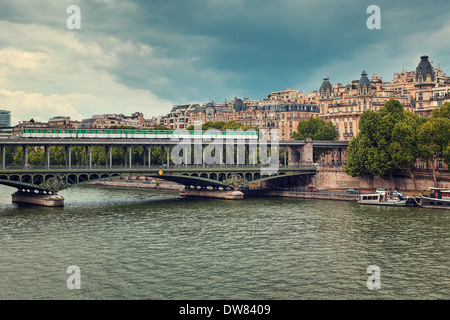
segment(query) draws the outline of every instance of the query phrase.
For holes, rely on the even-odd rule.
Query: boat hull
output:
[[[374,202],[362,201],[358,201],[358,203],[365,205],[369,205],[386,206],[393,206],[402,207],[407,206],[406,201],[404,202]]]
[[[446,209],[450,209],[450,199],[440,199],[427,197],[423,196],[421,200],[421,207],[428,208]]]

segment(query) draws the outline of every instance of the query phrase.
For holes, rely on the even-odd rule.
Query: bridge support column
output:
[[[129,157],[129,166],[131,169],[132,165],[132,146],[130,146],[128,147]]]
[[[189,146],[187,147],[183,150],[184,158],[185,158],[184,161],[184,165],[185,167],[191,163],[190,152],[190,148]]]
[[[92,146],[87,147],[89,148],[89,167],[92,167]]]
[[[50,166],[50,146],[44,146],[45,160],[45,165],[48,169]]]
[[[249,165],[253,165],[253,166],[257,165],[257,161],[258,157],[257,152],[257,142],[255,141],[250,140],[249,142],[248,151],[248,157]]]
[[[6,146],[4,145],[2,145],[1,150],[1,154],[2,168],[4,169],[6,166]]]
[[[289,166],[300,165],[301,146],[289,146],[288,149],[288,164]]]
[[[112,146],[108,146],[109,162],[109,166],[112,167]]]
[[[242,165],[242,164],[245,165],[245,145],[244,145],[242,140],[237,140],[236,149],[236,162],[237,166]]]
[[[305,145],[301,146],[289,146],[288,149],[288,165],[310,165],[314,162],[313,155],[313,147],[312,140],[308,138],[307,137]]]
[[[167,168],[169,168],[170,162],[170,158],[169,151],[170,147],[168,146],[166,147],[167,157]]]
[[[148,166],[150,169],[151,165],[151,148],[150,146],[146,148],[148,148]]]
[[[67,146],[65,147],[66,159],[66,166],[71,167],[71,150],[72,152],[71,146]]]
[[[28,146],[23,146],[23,161],[24,167],[27,167],[28,165],[28,150],[29,150]]]
[[[145,168],[146,164],[146,154],[147,148],[145,145],[143,148],[143,165]]]
[[[300,159],[301,164],[304,165],[312,165],[313,162],[314,164],[313,148],[313,144],[311,139],[307,137],[305,145],[301,148]]]

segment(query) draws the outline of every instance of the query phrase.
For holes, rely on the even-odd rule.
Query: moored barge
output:
[[[424,196],[421,197],[421,207],[427,208],[450,209],[450,189],[446,188],[442,188],[430,187],[430,197]]]

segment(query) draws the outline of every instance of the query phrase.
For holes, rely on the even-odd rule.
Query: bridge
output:
[[[9,168],[0,170],[0,184],[14,187],[24,192],[55,194],[59,191],[75,185],[101,180],[114,179],[125,176],[147,176],[175,182],[189,188],[202,188],[211,187],[215,189],[235,189],[250,184],[285,177],[316,174],[316,168],[311,166],[282,166],[272,174],[262,174],[260,166],[222,166],[218,165],[202,166],[178,166],[172,165],[168,167],[164,165],[150,167],[136,166],[132,167],[120,166],[98,166],[88,167],[82,166],[60,167]]]
[[[194,188],[220,190],[234,190],[250,184],[259,184],[264,181],[276,179],[306,175],[315,175],[316,169],[313,165],[313,148],[343,148],[347,147],[347,142],[337,141],[325,141],[315,142],[310,140],[300,141],[291,140],[277,142],[277,148],[283,148],[284,156],[284,162],[279,164],[277,155],[276,169],[272,167],[274,162],[263,164],[257,164],[251,151],[252,146],[246,140],[243,144],[234,146],[230,161],[227,154],[227,165],[219,161],[210,165],[205,165],[205,149],[211,141],[200,141],[200,164],[189,164],[196,163],[195,155],[187,154],[183,150],[184,164],[175,164],[170,152],[175,146],[187,147],[180,142],[166,139],[92,139],[18,138],[18,139],[0,139],[1,153],[0,184],[17,188],[23,200],[26,195],[55,195],[61,190],[77,185],[99,180],[115,179],[120,177],[141,175],[175,182],[188,188]],[[23,167],[6,166],[6,150],[8,146],[19,147],[23,148]],[[28,160],[28,153],[30,148],[44,148],[45,166],[30,166]],[[55,166],[50,163],[50,150],[52,146],[65,147],[65,166]],[[74,146],[84,146],[86,163],[82,165],[72,165],[71,151]],[[124,165],[113,165],[112,156],[113,147],[124,147],[128,149],[124,161]],[[92,147],[105,147],[105,165],[92,165]],[[139,160],[142,164],[133,166],[132,151],[136,146],[144,147],[144,158]],[[152,160],[152,151],[159,147],[161,154],[161,164],[155,164]],[[221,146],[218,150],[220,159],[224,159],[223,149],[229,150],[227,146]]]

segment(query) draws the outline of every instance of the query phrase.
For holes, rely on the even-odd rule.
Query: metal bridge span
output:
[[[189,188],[196,187],[204,188],[209,187],[216,189],[236,189],[243,186],[273,179],[305,175],[312,175],[316,174],[316,168],[311,166],[283,166],[272,172],[264,172],[264,168],[270,171],[269,167],[251,166],[197,166],[154,166],[150,168],[141,166],[127,167],[120,166],[70,167],[41,167],[4,169],[0,170],[0,184],[14,187],[23,192],[44,193],[55,194],[59,191],[77,185],[99,180],[107,180],[127,176],[147,176],[175,182]]]
[[[348,142],[336,141],[297,141],[293,140],[276,142],[277,146],[284,149],[284,163],[276,163],[276,168],[266,166],[256,165],[251,162],[249,154],[250,143],[245,141],[241,144],[236,145],[236,154],[232,155],[232,165],[175,165],[170,162],[170,148],[181,143],[167,139],[89,139],[21,138],[19,139],[0,139],[1,155],[0,184],[17,188],[22,194],[56,194],[61,190],[77,185],[94,181],[112,179],[120,177],[141,175],[175,182],[190,188],[205,188],[210,187],[221,190],[235,190],[240,187],[259,183],[268,180],[307,175],[315,175],[316,169],[313,165],[313,148],[346,148]],[[7,146],[23,147],[23,167],[15,167],[7,166],[5,162]],[[41,147],[45,150],[45,165],[41,167],[31,167],[28,163],[28,148]],[[52,166],[50,162],[50,150],[52,146],[66,147],[66,166]],[[112,153],[113,147],[127,147],[129,152],[124,166],[112,166]],[[84,166],[72,165],[71,149],[76,146],[84,146],[86,154]],[[92,165],[92,147],[105,147],[105,166]],[[132,149],[138,146],[144,147],[144,154],[143,165],[133,165],[132,154]],[[151,164],[152,150],[156,148],[161,148],[161,164],[156,165]],[[201,140],[202,158],[206,149],[204,148],[212,142]],[[225,145],[220,148],[222,160]],[[268,147],[272,146],[269,140]]]

